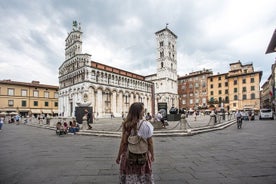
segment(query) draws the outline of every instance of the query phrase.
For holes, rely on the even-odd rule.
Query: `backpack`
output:
[[[136,129],[135,135],[130,135],[128,138],[128,146],[127,157],[127,161],[128,165],[132,166],[133,165],[143,165],[147,162],[148,158],[147,156],[148,148],[148,144],[147,140],[137,134],[137,133],[141,126],[143,122],[142,122],[139,127],[137,131]]]

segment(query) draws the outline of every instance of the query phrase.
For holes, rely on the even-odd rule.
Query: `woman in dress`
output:
[[[153,127],[149,121],[143,120],[144,112],[144,107],[143,103],[135,102],[130,106],[128,114],[124,122],[123,121],[123,126],[122,137],[118,154],[116,161],[117,164],[120,164],[120,183],[124,184],[127,183],[139,183],[152,184],[154,183],[153,179],[152,170],[152,162],[154,161],[153,142],[152,138],[153,132]],[[134,134],[137,130],[138,135],[146,139],[148,144],[147,161],[144,165],[131,165],[127,163],[127,149],[128,143],[127,141],[129,136]]]

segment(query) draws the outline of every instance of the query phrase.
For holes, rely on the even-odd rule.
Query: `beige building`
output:
[[[252,108],[256,110],[260,110],[260,87],[259,87],[262,75],[262,71],[254,71],[253,64],[247,64],[243,65],[240,61],[234,63],[230,63],[230,70],[228,73],[220,74],[208,77],[208,87],[209,105],[214,105],[215,108],[222,107],[227,110],[234,110],[248,108]]]
[[[23,116],[32,115],[44,114],[45,115],[52,115],[57,114],[58,106],[58,86],[42,84],[38,81],[33,81],[30,83],[13,81],[9,80],[0,80],[0,112],[5,113],[18,113]]]
[[[230,109],[235,109],[252,108],[256,110],[260,110],[260,83],[262,75],[262,71],[254,71],[253,64],[247,64],[243,65],[239,60],[238,62],[230,64],[230,71],[228,72],[229,94]]]
[[[218,111],[219,109],[220,108],[224,108],[225,110],[229,110],[229,87],[227,73],[222,73],[224,74],[220,74],[209,76],[207,80],[208,88],[208,103],[210,108],[216,108]]]

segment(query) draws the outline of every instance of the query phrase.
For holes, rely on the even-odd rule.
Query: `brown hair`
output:
[[[144,108],[144,104],[139,102],[135,102],[130,106],[129,111],[125,120],[123,123],[124,130],[129,131],[130,131],[133,127],[136,132],[137,126],[134,126],[143,118]]]

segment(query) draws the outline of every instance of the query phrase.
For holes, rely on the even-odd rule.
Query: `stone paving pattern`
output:
[[[256,121],[244,121],[244,127],[238,130],[235,124],[225,129],[191,136],[175,137],[154,137],[155,162],[153,164],[153,171],[156,184],[178,183],[201,184],[212,183],[239,184],[276,184],[276,121],[268,120]],[[115,162],[120,141],[120,138],[89,136],[69,135],[60,137],[55,135],[54,131],[30,126],[10,124],[4,124],[3,129],[0,133],[1,146],[0,155],[0,184],[56,184],[118,183],[119,166]]]

